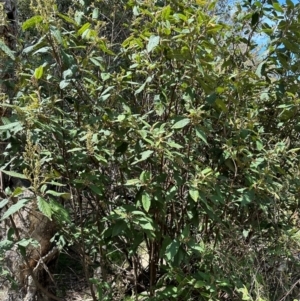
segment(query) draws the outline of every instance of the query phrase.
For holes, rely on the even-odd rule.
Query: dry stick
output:
[[[58,247],[53,247],[44,257],[40,256],[40,258],[37,264],[33,270],[33,272],[40,270],[42,266],[45,269],[53,283],[55,283],[55,282],[46,264],[47,263],[49,263],[53,258],[59,254],[59,250]]]
[[[135,295],[135,297],[136,301],[138,300],[138,271],[137,264],[138,264],[137,262],[137,258],[134,254],[133,259],[133,265],[134,279]]]
[[[300,284],[300,279],[298,279],[292,286],[290,289],[279,301],[282,301],[286,299],[287,297],[292,291],[299,282]]]
[[[156,276],[155,265],[155,244],[153,240],[151,243],[151,251],[150,256],[151,254],[149,266],[150,270],[150,297],[154,296],[154,285]]]
[[[0,173],[0,192],[3,192],[4,191],[3,178],[3,174],[1,170]]]
[[[62,301],[64,300],[60,298],[47,291],[38,281],[33,272],[26,257],[24,257],[24,259],[28,268],[30,275],[34,281],[35,284],[39,290],[40,290],[48,297],[58,301]]]

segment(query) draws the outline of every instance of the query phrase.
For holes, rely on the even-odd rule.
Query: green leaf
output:
[[[151,150],[148,150],[143,152],[139,155],[141,155],[141,159],[138,160],[132,163],[132,165],[134,165],[140,162],[144,161],[150,157],[153,153],[155,151]]]
[[[20,126],[21,124],[19,121],[17,122],[13,122],[0,126],[0,130],[8,130],[13,129]]]
[[[260,17],[260,16],[258,12],[256,12],[252,15],[251,24],[252,27],[256,26],[259,21]]]
[[[40,66],[39,67],[35,69],[34,76],[36,79],[40,79],[42,77],[43,73],[43,67],[42,65]]]
[[[215,103],[219,109],[220,109],[224,112],[227,112],[228,110],[227,106],[226,105],[223,100],[222,100],[218,98],[219,99],[216,99]]]
[[[93,11],[92,16],[93,19],[98,19],[99,15],[99,8],[95,8]]]
[[[140,215],[144,217],[145,216],[146,216],[144,212],[139,210],[134,210],[130,212],[135,215]],[[146,220],[147,222],[149,221],[147,220]]]
[[[172,127],[172,129],[180,129],[184,127],[190,123],[190,119],[188,118],[184,118],[174,124]]]
[[[227,158],[224,162],[224,163],[229,169],[230,170],[235,173],[236,171],[236,167],[233,160],[231,158]]]
[[[287,6],[293,9],[295,7],[293,1],[289,0],[286,0],[286,4],[289,5]]]
[[[21,245],[18,245],[18,249],[22,256],[25,258],[26,254],[26,248]]]
[[[107,160],[105,159],[106,158],[98,154],[94,154],[94,156],[97,160],[98,161],[103,163],[107,163]]]
[[[251,163],[250,167],[254,169],[255,169],[260,165],[263,163],[264,163],[265,159],[263,157],[259,157],[257,158],[251,162]]]
[[[101,68],[99,69],[103,69],[103,65],[104,63],[103,58],[99,57],[92,57],[90,58],[89,58],[92,63],[97,66]]]
[[[57,12],[57,16],[61,17],[63,19],[67,22],[74,25],[78,25],[77,24],[75,21],[75,20],[72,19],[68,16]]]
[[[147,159],[152,155],[154,151],[152,150],[148,150],[143,152],[139,155],[141,155],[141,159],[138,161],[143,161]]]
[[[255,74],[256,72],[256,75],[260,78],[264,75],[265,67],[265,63],[264,61],[260,63],[257,68]]]
[[[148,212],[150,208],[151,204],[151,199],[148,193],[147,192],[143,192],[142,199],[142,204],[145,211]]]
[[[206,135],[200,128],[201,127],[196,126],[195,128],[196,134],[204,143],[208,145]]]
[[[165,255],[168,261],[172,260],[174,258],[178,251],[180,246],[180,242],[176,239],[175,239],[171,242],[172,243],[168,245],[166,249]]]
[[[24,238],[18,242],[17,243],[18,246],[25,248],[29,247],[27,246],[32,246],[38,248],[40,245],[38,241],[34,239],[31,238],[27,239]]]
[[[127,224],[122,220],[120,220],[115,223],[117,224],[114,224],[112,231],[112,237],[117,236],[123,231],[128,228]]]
[[[171,147],[177,149],[181,149],[184,147],[178,144],[173,141],[168,141],[167,144]]]
[[[110,73],[102,72],[101,75],[102,80],[104,81],[108,80],[111,76],[111,74]],[[111,95],[109,94],[108,94],[106,95]]]
[[[135,95],[136,95],[142,92],[145,88],[147,83],[151,82],[153,78],[153,76],[148,76],[145,82],[135,91]]]
[[[13,241],[14,237],[13,237],[15,233],[15,230],[12,226],[7,232],[7,239],[11,241]]]
[[[23,179],[29,179],[24,175],[13,171],[9,171],[1,170],[2,172],[12,177]]]
[[[255,199],[255,193],[254,195],[253,191],[244,191],[243,190],[242,195],[239,199],[239,202],[240,200],[242,206],[244,206],[249,205],[252,201],[253,200]]]
[[[135,92],[135,96],[136,95],[140,93],[145,89],[147,82],[143,83]]]
[[[52,210],[50,205],[46,200],[39,196],[37,196],[37,204],[40,211],[47,217],[51,220],[52,220],[51,218],[52,214]]]
[[[139,7],[138,6],[134,6],[133,9],[133,14],[134,16],[138,16],[139,14]]]
[[[64,70],[66,70],[73,67],[73,66],[77,64],[76,63],[74,58],[72,54],[68,54],[67,52],[62,49],[60,50],[61,54],[62,60]]]
[[[89,186],[94,193],[98,195],[103,195],[103,188],[102,190],[101,186],[91,185]]]
[[[207,168],[206,168],[200,172],[202,173],[200,174],[207,175],[208,175],[212,173],[214,171],[209,167]]]
[[[147,171],[144,170],[140,175],[140,180],[142,183],[146,183],[150,180],[152,175],[151,176],[151,172]]]
[[[8,56],[13,60],[15,60],[15,56],[12,50],[5,44],[3,40],[0,39],[0,49]]]
[[[37,50],[32,54],[34,55],[40,53],[47,53],[51,51],[51,47],[47,46],[45,47],[43,47]]]
[[[51,196],[61,197],[65,199],[69,199],[71,198],[71,194],[69,193],[63,192],[59,192],[51,190],[47,190],[46,194],[53,195]]]
[[[14,197],[21,195],[23,193],[23,189],[20,187],[16,187],[11,196]]]
[[[170,5],[165,6],[162,10],[161,15],[161,16],[163,20],[168,20],[171,12],[171,8]]]
[[[84,149],[80,147],[75,147],[77,148],[69,149],[67,152],[67,153],[76,152],[82,151]]]
[[[248,236],[250,232],[249,230],[243,230],[243,237],[246,239]]]
[[[220,32],[220,31],[223,27],[223,25],[219,24],[214,24],[214,26],[210,27],[207,31],[207,33],[211,34],[215,33]]]
[[[1,209],[10,201],[7,199],[3,199],[0,203],[0,209]]]
[[[139,225],[140,225],[142,229],[147,230],[154,230],[154,229],[151,223],[149,222],[141,223],[143,222],[139,223]]]
[[[10,250],[12,247],[14,243],[12,243],[14,242],[8,239],[3,239],[5,240],[1,240],[0,243],[0,248],[1,252],[3,250]],[[3,276],[3,272],[2,270],[1,276]]]
[[[192,187],[189,191],[189,193],[192,199],[196,202],[198,201],[199,195],[199,191],[197,189],[193,188]]]
[[[87,29],[90,29],[88,28],[92,25],[91,24],[87,22],[88,23],[86,23],[83,25],[82,26],[77,32],[78,35],[82,35]]]
[[[50,199],[50,204],[52,211],[55,215],[57,220],[60,222],[65,222],[69,224],[71,223],[71,219],[69,213],[61,204],[57,202],[52,199]]]
[[[288,153],[292,152],[296,152],[300,151],[300,148],[296,148],[288,150],[287,154]]]
[[[26,30],[35,26],[43,21],[45,19],[42,16],[38,15],[37,16],[33,16],[33,17],[25,21],[22,25],[22,30]]]
[[[22,208],[31,200],[29,199],[23,199],[19,200],[16,204],[14,204],[11,206],[9,208],[3,215],[1,219],[1,221],[4,220],[21,209]]]
[[[147,47],[147,52],[150,53],[155,47],[159,45],[160,38],[161,37],[152,35],[149,39]]]
[[[289,40],[285,38],[286,39],[282,39],[282,42],[288,50],[293,51],[291,52],[299,53],[299,49],[298,44],[293,43],[295,42],[290,42]],[[282,54],[286,61],[285,68],[289,68],[289,61],[288,56]]]
[[[140,184],[140,180],[138,179],[131,179],[127,181],[125,185],[131,186],[132,185]]]
[[[261,141],[257,140],[256,143],[256,147],[258,151],[261,151],[263,149],[263,145]]]
[[[284,11],[280,4],[277,2],[273,2],[273,8],[277,11],[281,13],[285,12]]]
[[[179,289],[175,286],[168,286],[162,290],[160,294],[160,295],[164,297],[164,300],[180,300],[179,297],[179,292],[178,294]]]
[[[194,288],[198,289],[199,288],[205,287],[206,285],[207,284],[203,281],[199,280],[195,282],[197,283],[194,284]]]
[[[70,83],[70,81],[68,80],[62,80],[59,85],[61,90],[65,89]]]

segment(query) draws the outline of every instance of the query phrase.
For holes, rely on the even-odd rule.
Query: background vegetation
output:
[[[29,11],[27,1],[21,1],[19,6],[22,22],[15,51],[1,47],[6,66],[14,66],[14,80],[3,77],[2,85],[9,87],[10,95],[2,94],[2,108],[11,112],[2,118],[1,141],[7,145],[1,159],[1,172],[14,178],[26,179],[38,210],[56,223],[57,233],[52,241],[64,252],[77,254],[93,300],[125,300],[127,295],[137,300],[285,300],[299,299],[299,131],[300,127],[299,104],[299,48],[300,40],[299,5],[287,0],[284,5],[274,1],[239,2],[226,14],[216,2],[184,0],[154,1],[67,1],[57,4],[53,1],[32,0]],[[20,240],[9,232],[1,244],[2,251],[18,246],[20,252],[33,243],[29,238],[20,248]],[[17,185],[6,189],[0,206],[4,208],[10,199],[21,194],[25,189]],[[28,203],[22,199],[4,211],[3,220],[26,207]],[[30,253],[22,252],[22,257],[30,259]],[[2,277],[9,275],[3,266]],[[55,294],[63,294],[63,285]]]

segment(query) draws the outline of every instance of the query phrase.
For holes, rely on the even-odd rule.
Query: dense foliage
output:
[[[16,53],[2,46],[6,64],[15,67],[15,77],[7,83],[13,92],[10,98],[2,97],[2,107],[11,110],[11,115],[2,118],[1,139],[6,145],[1,164],[4,174],[29,180],[39,209],[45,215],[56,220],[60,229],[55,239],[60,248],[74,246],[81,255],[86,277],[94,284],[91,289],[94,300],[123,300],[125,294],[145,295],[150,300],[291,300],[299,293],[295,284],[299,276],[299,263],[296,259],[299,249],[299,140],[300,118],[298,107],[300,28],[299,5],[287,0],[284,6],[275,1],[259,1],[236,4],[230,21],[215,13],[215,2],[182,0],[156,1],[73,1],[73,6],[61,13],[53,1],[36,0],[32,6],[32,17],[23,22]],[[7,217],[26,205],[21,199],[19,206],[10,207],[3,217]],[[20,187],[11,187],[11,191],[6,190],[7,198],[20,194]],[[130,284],[121,283],[127,277]],[[11,235],[8,240],[18,243]]]

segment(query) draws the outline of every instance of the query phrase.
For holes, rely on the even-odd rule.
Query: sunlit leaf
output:
[[[15,60],[15,56],[13,51],[5,44],[3,40],[0,39],[0,49],[8,56],[13,60]]]
[[[15,204],[11,205],[8,210],[4,213],[1,219],[2,220],[8,219],[7,218],[15,213],[24,207],[30,200],[28,199],[22,199],[20,200]]]
[[[142,204],[145,211],[148,212],[150,208],[151,204],[151,200],[149,194],[145,192],[144,192],[142,196]]]
[[[197,189],[193,188],[192,188],[189,190],[189,194],[194,201],[197,202],[199,197],[199,191]]]
[[[22,24],[22,29],[25,30],[26,30],[35,26],[43,21],[45,19],[41,16],[39,15],[35,15],[37,16],[34,16],[27,20]]]
[[[207,139],[206,137],[206,133],[205,135],[204,131],[201,130],[200,127],[196,126],[195,128],[196,134],[204,143],[208,145]]]
[[[274,1],[273,4],[274,9],[279,12],[281,13],[285,12],[284,11],[280,4],[279,3]]]
[[[151,36],[149,39],[147,47],[147,52],[150,53],[155,47],[159,45],[160,37],[158,36]]]
[[[28,178],[24,175],[13,171],[11,171],[2,170],[0,171],[12,177],[17,178],[23,179],[27,179]]]
[[[34,77],[37,79],[40,79],[43,75],[43,67],[42,65],[40,66],[39,67],[35,69],[34,73]]]
[[[188,118],[184,118],[180,120],[175,123],[172,127],[172,129],[180,129],[184,127],[190,123],[190,119]]]
[[[0,201],[0,209],[1,209],[10,201],[7,199],[2,199],[4,200]]]
[[[138,163],[146,160],[152,155],[154,151],[152,150],[149,150],[145,151],[140,154],[141,158],[136,161],[132,163],[134,165]]]
[[[77,32],[78,35],[82,35],[87,29],[90,29],[88,28],[92,25],[91,24],[87,22],[88,23],[86,23],[83,25],[82,26]]]
[[[39,210],[47,217],[51,220],[52,212],[51,206],[48,203],[45,199],[40,196],[37,196],[37,202]]]
[[[176,239],[175,239],[167,246],[166,250],[165,255],[168,260],[170,260],[174,258],[178,251],[180,246],[180,242]]]

